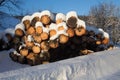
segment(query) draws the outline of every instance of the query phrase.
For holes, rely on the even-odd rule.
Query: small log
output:
[[[22,37],[24,36],[24,31],[21,29],[19,28],[15,30],[15,36]]]
[[[39,46],[35,45],[32,47],[32,49],[33,53],[38,54],[41,52],[41,48]]]
[[[62,44],[64,44],[68,42],[69,38],[69,37],[63,34],[62,33],[59,37],[59,42]]]
[[[31,26],[32,27],[29,27],[27,31],[27,35],[31,35],[35,34],[35,28]]]
[[[75,29],[75,33],[77,36],[81,36],[85,34],[86,33],[86,29],[82,27],[79,27]]]
[[[40,35],[35,35],[37,34],[33,35],[34,41],[38,43],[41,43],[42,40]]]
[[[21,55],[22,56],[18,56],[18,62],[22,64],[26,64],[27,62],[26,57]]]
[[[47,40],[49,37],[48,33],[44,32],[43,33],[42,32],[40,36],[42,40]]]
[[[57,40],[53,40],[49,41],[49,44],[50,48],[56,48],[60,45],[59,44]]]
[[[10,52],[9,55],[12,60],[16,62],[18,61],[18,55],[14,54],[14,52]]]
[[[44,42],[41,42],[40,46],[43,51],[48,51],[50,47],[49,48],[49,43],[46,41],[42,41]]]
[[[107,45],[109,43],[109,39],[108,38],[104,38],[102,41],[102,44]]]
[[[49,33],[50,37],[51,37],[57,34],[57,31],[55,30],[50,30]]]
[[[30,20],[26,20],[24,21],[23,22],[23,23],[25,27],[25,32],[30,26]]]
[[[41,18],[41,22],[45,25],[46,25],[50,24],[51,20],[49,16],[47,15],[43,15]]]
[[[67,23],[68,27],[72,28],[73,29],[77,27],[77,18],[73,16],[69,18],[68,17]]]
[[[40,18],[36,16],[36,17],[33,18],[31,22],[31,26],[35,26],[36,22],[41,20],[40,19]]]
[[[68,28],[68,30],[66,31],[69,37],[73,37],[75,34],[73,29],[72,28]]]
[[[41,26],[37,26],[39,27],[35,28],[36,34],[40,35],[43,31],[43,30]]]
[[[20,49],[20,54],[23,56],[27,56],[28,54],[28,49],[26,48],[22,48],[24,49]]]

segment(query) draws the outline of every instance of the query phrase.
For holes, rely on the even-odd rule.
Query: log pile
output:
[[[23,64],[35,65],[49,63],[49,62],[53,62],[65,59],[83,55],[86,55],[94,52],[106,50],[108,49],[109,41],[109,34],[102,29],[99,29],[87,27],[86,26],[84,21],[78,18],[77,14],[75,11],[71,11],[69,12],[65,15],[62,13],[58,13],[55,15],[55,19],[54,21],[54,16],[50,11],[46,10],[45,10],[41,12],[37,12],[31,15],[26,15],[28,16],[23,17],[22,21],[17,26],[16,24],[14,36],[13,38],[9,38],[9,35],[5,35],[8,36],[8,39],[12,40],[12,47],[13,49],[10,54],[9,54],[12,60]]]

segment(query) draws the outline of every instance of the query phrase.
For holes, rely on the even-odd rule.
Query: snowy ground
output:
[[[56,62],[48,64],[35,66],[30,67],[30,66],[19,64],[12,61],[8,56],[8,51],[6,51],[0,52],[0,72],[1,70],[0,76],[0,80],[35,80],[119,80],[120,78],[120,49],[114,49],[114,50],[98,52],[93,54],[78,57],[69,59]]]
[[[0,73],[3,72],[17,69],[21,68],[28,67],[28,65],[22,65],[18,63],[11,60],[9,56],[9,51],[1,51],[0,54]]]

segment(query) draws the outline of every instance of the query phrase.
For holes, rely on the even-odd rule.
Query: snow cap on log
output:
[[[43,32],[49,33],[49,28],[43,27]]]
[[[35,43],[33,44],[40,47],[40,44],[39,43]]]
[[[62,13],[57,13],[56,16],[56,20],[61,19],[64,21],[66,20],[66,16]]]
[[[77,13],[75,11],[71,11],[67,13],[66,16],[66,22],[70,17],[74,17],[78,18]]]
[[[39,26],[43,28],[44,27],[42,23],[40,22],[36,22],[35,27],[36,28]]]
[[[33,35],[28,35],[27,37],[27,41],[32,42],[30,41],[34,41],[33,37],[31,36]]]
[[[6,35],[7,33],[11,34],[12,38],[13,37],[15,33],[14,34],[14,29],[10,28],[6,29],[4,32]]]
[[[41,12],[41,17],[45,15],[49,16],[51,20],[54,20],[54,17],[52,13],[48,10],[45,10]]]
[[[104,33],[104,30],[101,28],[99,28],[98,31],[100,33]]]
[[[22,22],[24,22],[26,20],[30,20],[31,22],[31,16],[29,15],[27,15],[22,18]]]
[[[50,36],[50,40],[54,40],[58,38],[59,35],[57,34],[55,35],[51,37]]]
[[[25,46],[27,45],[23,44],[19,46],[19,50],[20,50],[24,47],[27,47]]]
[[[109,34],[106,32],[104,32],[103,35],[104,37],[109,39]]]
[[[82,27],[86,29],[85,21],[78,19],[77,23],[77,27]]]
[[[49,33],[49,28],[44,27],[44,25],[40,22],[36,22],[35,27],[36,29],[38,26],[42,27],[43,31],[44,32]]]
[[[58,28],[62,26],[64,29],[65,30],[69,29],[68,28],[65,22],[61,22],[63,23],[59,23],[57,26],[57,28]]]
[[[65,30],[60,30],[62,31],[58,31],[57,34],[59,35],[63,34],[67,36],[68,36],[68,32],[67,34]]]
[[[49,30],[56,30],[54,31],[58,32],[57,29],[57,25],[53,23],[51,23],[49,27]],[[58,38],[59,35],[57,33],[51,37],[50,36],[50,40],[56,40],[54,39]]]
[[[57,25],[55,23],[51,23],[49,27],[49,30],[57,30]]]
[[[102,36],[109,39],[109,34],[106,32],[101,28],[99,28],[98,31],[104,35]]]
[[[36,17],[40,17],[39,18],[41,17],[41,13],[39,12],[35,12],[33,15],[32,13],[31,20]]]
[[[15,30],[18,29],[20,29],[24,31],[25,33],[25,28],[23,24],[24,23],[20,23],[15,26]]]
[[[61,34],[63,34],[67,36],[68,36],[68,35],[65,30],[60,30],[62,31],[57,31],[57,34],[51,37],[50,36],[50,40],[54,40],[58,38]]]

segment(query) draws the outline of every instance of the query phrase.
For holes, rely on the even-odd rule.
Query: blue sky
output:
[[[115,5],[119,6],[120,8],[120,0],[20,0],[23,1],[21,5],[21,7],[24,9],[20,10],[16,10],[14,13],[16,12],[31,13],[42,10],[46,10],[46,9],[56,13],[61,12],[65,14],[69,11],[73,10],[75,11],[80,15],[87,15],[89,12],[90,7],[98,4],[104,2],[110,3],[111,2]]]

